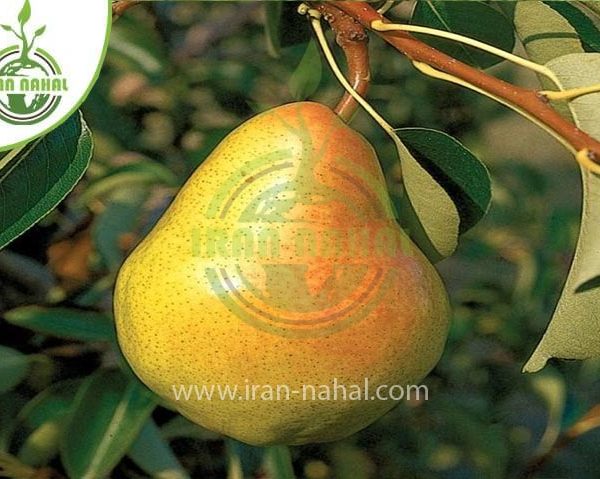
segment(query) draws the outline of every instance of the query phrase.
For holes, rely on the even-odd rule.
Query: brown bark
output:
[[[451,75],[467,82],[519,108],[562,137],[577,151],[588,149],[590,159],[596,163],[600,164],[600,143],[559,114],[538,91],[528,89],[511,84],[461,62],[426,44],[407,32],[395,31],[382,32],[373,30],[373,32],[413,61],[422,62],[440,71]],[[330,4],[341,10],[361,23],[367,29],[371,29],[372,21],[379,20],[388,23],[390,22],[366,2],[346,1],[339,1]]]
[[[370,81],[370,73],[368,43],[368,36],[360,23],[330,3],[321,3],[315,6],[323,16],[322,18],[327,21],[336,35],[336,41],[345,54],[347,66],[347,78],[355,91],[364,97],[367,93]],[[335,112],[346,121],[350,120],[358,107],[358,104],[352,96],[346,92],[335,108]]]

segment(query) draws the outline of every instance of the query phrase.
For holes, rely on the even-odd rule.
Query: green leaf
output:
[[[587,48],[588,51],[600,52],[600,32],[592,20],[581,10],[575,6],[567,2],[548,1],[544,1],[544,4],[556,11],[568,21],[578,34],[581,41]]]
[[[299,64],[289,79],[288,86],[293,98],[298,101],[306,99],[316,92],[320,84],[322,76],[322,63],[320,51],[315,41],[311,39],[307,46],[304,54]]]
[[[90,131],[78,112],[56,129],[47,135],[18,150],[14,150],[0,160],[0,204],[4,205],[0,212],[0,249],[27,230],[58,205],[77,183],[88,167],[92,152],[92,140]]]
[[[266,448],[265,457],[265,467],[271,477],[282,479],[296,479],[292,465],[292,460],[289,447],[285,446],[271,446]]]
[[[552,319],[542,339],[524,367],[524,371],[533,372],[541,370],[549,358],[580,359],[600,357],[600,340],[598,316],[600,309],[600,288],[595,288],[577,292],[578,286],[593,279],[600,273],[600,245],[598,241],[600,234],[600,177],[586,170],[582,170],[583,192],[584,193],[580,234],[573,262],[561,296]],[[546,64],[558,77],[564,89],[600,83],[600,53],[577,53],[557,58]],[[596,93],[578,98],[569,104],[577,126],[600,140],[600,94]]]
[[[46,30],[46,26],[45,25],[39,28],[35,31],[35,36],[38,37],[42,36],[44,34]]]
[[[600,3],[597,2],[597,0],[583,0],[584,3],[582,5],[586,8],[593,12],[600,17]]]
[[[432,262],[451,255],[457,247],[460,224],[460,215],[451,197],[446,191],[424,167],[417,160],[396,134],[394,140],[401,163],[403,183],[410,204],[428,240],[432,244],[433,252],[429,252],[422,244],[418,244]]]
[[[18,16],[18,20],[21,25],[22,25],[26,24],[29,20],[31,16],[31,8],[29,0],[25,0],[25,2]]]
[[[394,189],[389,190],[391,200],[395,209],[396,217],[398,222],[402,228],[425,255],[431,263],[436,263],[445,258],[438,251],[432,242],[425,230],[424,226],[409,199],[405,189],[400,186],[395,185]]]
[[[128,452],[128,456],[145,472],[153,478],[158,479],[188,479],[190,477],[181,465],[168,444],[161,435],[160,430],[152,420],[148,420],[145,424],[136,440]]]
[[[18,441],[20,437],[25,437],[32,432],[40,427],[48,421],[57,419],[66,416],[73,401],[80,383],[78,380],[67,380],[59,382],[53,384],[38,394],[26,404],[22,408],[17,416],[13,433],[13,441]]]
[[[517,33],[530,58],[538,63],[544,64],[553,59],[568,54],[584,51],[576,31],[565,18],[541,1],[516,1],[514,15],[514,22]]]
[[[0,345],[0,394],[7,392],[19,384],[27,375],[29,368],[29,358],[25,355],[13,349]]]
[[[180,183],[177,177],[168,168],[161,164],[147,159],[143,161],[129,163],[112,169],[105,175],[89,183],[86,189],[80,196],[78,200],[80,205],[86,205],[95,200],[102,199],[106,199],[106,196],[121,191],[127,191],[140,186],[148,186],[160,184],[168,186],[179,186]]]
[[[58,454],[62,428],[60,420],[50,420],[42,425],[31,433],[19,451],[17,455],[20,461],[30,466],[39,467],[46,465]]]
[[[120,191],[112,196],[107,207],[97,219],[93,226],[92,237],[100,255],[107,267],[112,270],[119,269],[124,259],[125,253],[121,246],[121,238],[135,230],[140,220],[140,213],[148,193],[140,188]]]
[[[62,461],[70,477],[81,479],[98,479],[105,478],[127,452],[136,439],[155,406],[154,397],[137,379],[126,377],[121,371],[99,371],[87,379],[82,385],[74,401],[72,411],[67,420],[60,448]]]
[[[25,404],[24,397],[15,391],[11,391],[0,395],[0,451],[8,451],[10,446],[10,440],[16,421],[16,416]]]
[[[454,203],[460,216],[460,224],[459,233],[462,234],[471,228],[484,217],[488,210],[491,202],[491,181],[487,168],[471,152],[455,139],[445,133],[434,130],[421,128],[405,128],[395,130],[399,137],[422,167],[432,176],[434,180],[444,188]]]
[[[151,81],[158,82],[164,79],[168,63],[167,52],[163,41],[153,25],[131,16],[122,16],[112,29],[110,39],[108,60],[126,71],[137,71],[146,75]]]
[[[201,441],[218,440],[220,435],[212,431],[203,428],[180,415],[178,415],[161,426],[161,433],[163,438],[168,441],[178,438],[188,438],[197,439]]]
[[[411,20],[411,24],[425,26],[470,37],[509,52],[513,51],[515,40],[513,28],[504,15],[487,4],[480,1],[454,1],[432,0],[421,0],[416,3]],[[501,62],[501,58],[459,43],[426,35],[417,35],[429,44],[457,59],[481,68],[486,68]]]
[[[3,24],[0,24],[0,27],[6,31],[12,32],[13,30],[13,28],[11,26]]]
[[[280,31],[281,19],[283,8],[282,2],[277,0],[277,1],[264,2],[265,14],[265,33],[267,44],[267,49],[270,55],[276,58],[280,57],[281,44],[280,37]]]
[[[226,441],[228,479],[242,479],[255,476],[258,471],[265,465],[266,455],[268,448],[251,446],[233,439],[227,438]],[[289,476],[283,476],[278,474],[278,470],[268,469],[268,477],[284,478]]]
[[[90,311],[62,308],[47,308],[36,306],[24,306],[5,313],[5,319],[10,323],[17,326],[30,329],[41,334],[60,337],[68,339],[87,341],[114,341],[114,326],[110,317],[105,314]]]
[[[555,58],[565,55],[585,51],[576,31],[564,17],[541,1],[532,0],[515,2],[513,14],[513,20],[517,34],[531,59],[537,63],[544,64]],[[565,102],[554,102],[553,107],[562,115],[567,118],[572,118],[568,106]],[[556,87],[550,80],[543,76],[538,77],[544,89],[555,89]]]

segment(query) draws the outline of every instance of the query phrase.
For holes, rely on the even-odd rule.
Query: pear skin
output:
[[[446,291],[436,270],[396,223],[379,163],[372,146],[326,107],[309,101],[284,105],[255,116],[230,133],[191,176],[155,227],[126,260],[118,275],[114,303],[118,341],[128,362],[143,382],[187,418],[200,425],[252,445],[299,444],[337,440],[362,429],[394,407],[398,401],[373,398],[379,385],[416,385],[438,362],[448,334],[449,307]]]

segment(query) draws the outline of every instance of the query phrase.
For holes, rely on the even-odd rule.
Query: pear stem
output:
[[[511,84],[468,65],[428,45],[407,32],[391,26],[392,31],[385,31],[390,22],[367,2],[361,1],[332,1],[332,7],[341,10],[361,23],[365,29],[372,31],[411,60],[415,66],[419,66],[422,70],[446,80],[468,87],[486,95],[512,108],[546,129],[563,142],[569,149],[582,166],[600,174],[600,142],[578,128],[570,121],[564,118],[549,104],[546,96],[538,91]]]
[[[363,107],[367,112],[382,128],[387,133],[393,138],[397,138],[394,132],[394,128],[355,90],[343,74],[335,59],[326,39],[321,23],[321,15],[319,11],[311,8],[305,4],[300,4],[299,13],[307,15],[310,20],[313,29],[326,59],[329,64],[332,71],[340,83],[357,104]]]
[[[347,66],[347,72],[346,76],[353,89],[361,96],[365,96],[370,85],[370,72],[368,42],[368,37],[363,26],[353,18],[342,11],[325,2],[316,5],[316,9],[321,13],[323,20],[327,21],[335,34],[336,42],[345,54]],[[346,122],[350,122],[359,106],[356,100],[347,91],[334,109],[335,113]]]

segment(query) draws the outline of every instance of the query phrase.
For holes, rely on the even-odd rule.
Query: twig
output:
[[[56,281],[52,273],[41,264],[31,258],[21,255],[9,250],[4,250],[0,252],[0,282],[12,283],[20,288],[24,288],[27,292],[37,298],[43,299],[50,290],[56,286]]]
[[[557,452],[561,450],[571,442],[573,438],[568,438],[561,436],[549,451],[543,455],[534,457],[531,461],[527,463],[523,471],[518,477],[518,479],[533,479],[554,457]]]
[[[539,92],[514,85],[489,75],[482,71],[467,65],[422,42],[407,32],[397,31],[380,31],[374,30],[376,34],[416,63],[427,65],[430,69],[461,81],[463,85],[470,85],[478,91],[483,92],[524,113],[538,124],[562,139],[572,152],[577,155],[579,161],[584,155],[593,165],[600,165],[600,143],[568,121],[549,105],[547,98]],[[366,2],[346,1],[335,2],[336,7],[356,19],[367,29],[372,29],[372,23],[378,21],[390,23]]]
[[[595,405],[581,418],[571,427],[559,436],[557,440],[552,447],[542,454],[534,457],[526,465],[519,479],[531,479],[537,475],[555,456],[560,451],[567,446],[574,440],[580,436],[594,429],[600,427],[600,405]]]
[[[361,96],[365,96],[369,87],[370,79],[370,71],[368,45],[368,37],[363,26],[354,19],[340,10],[330,3],[322,3],[317,5],[317,10],[322,14],[322,18],[327,21],[336,35],[336,41],[345,54],[347,65],[347,77],[353,89]],[[347,91],[334,110],[345,122],[350,121],[359,105]]]

